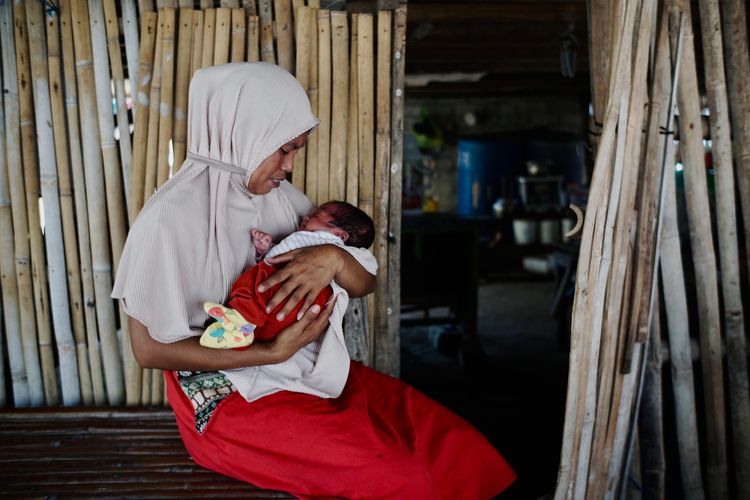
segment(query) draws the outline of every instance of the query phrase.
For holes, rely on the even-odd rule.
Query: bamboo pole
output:
[[[260,51],[261,61],[276,64],[276,59],[274,49],[273,22],[271,0],[259,0],[260,41],[261,50]]]
[[[296,67],[295,76],[306,93],[309,87],[310,67],[310,47],[308,43],[304,43],[311,37],[310,29],[311,25],[309,19],[312,15],[312,10],[306,7],[301,7],[297,13],[298,21],[296,35]],[[306,183],[306,165],[307,147],[299,150],[295,157],[295,167],[293,172],[292,181],[297,188],[304,191]]]
[[[127,72],[127,77],[129,81],[129,86],[131,101],[131,108],[133,115],[133,121],[135,121],[136,108],[135,97],[135,81],[139,66],[139,39],[138,16],[135,0],[122,0],[120,4],[121,8],[122,30],[124,35],[126,56]]]
[[[216,10],[216,22],[213,64],[218,65],[229,62],[229,57],[231,33],[231,17],[232,13],[230,8],[220,8]]]
[[[291,0],[274,0],[276,33],[276,42],[278,54],[278,65],[290,72],[294,69],[293,44],[293,29],[291,11]]]
[[[358,112],[359,124],[358,129],[359,159],[359,207],[369,215],[373,216],[374,204],[374,138],[373,134],[374,126],[374,55],[373,38],[374,34],[373,21],[373,16],[369,14],[359,14],[358,19],[358,68],[357,72]]]
[[[82,293],[78,243],[76,235],[74,204],[70,171],[70,157],[68,148],[63,90],[63,80],[60,41],[59,16],[55,12],[46,16],[46,37],[50,83],[50,96],[60,202],[60,209],[62,220],[62,233],[65,251],[65,265],[67,272],[66,278],[70,308],[72,332],[74,337],[81,401],[87,407],[93,403],[93,396],[86,342],[86,330],[84,316],[84,302]]]
[[[391,151],[390,178],[388,238],[390,256],[401,256],[401,218],[403,157],[404,101],[405,59],[407,6],[403,3],[394,12],[391,105]],[[386,340],[388,353],[400,353],[400,316],[401,294],[401,269],[400,258],[388,258],[388,331]],[[389,374],[397,377],[400,373],[400,359],[397,355],[387,365],[386,369]]]
[[[725,409],[720,315],[719,310],[716,259],[712,236],[711,221],[706,215],[710,212],[707,189],[703,143],[701,129],[700,104],[690,6],[687,1],[680,1],[678,5],[685,16],[685,41],[680,69],[680,82],[678,95],[680,143],[684,169],[684,179],[691,247],[695,272],[705,409],[706,415],[708,498],[718,499],[727,497],[727,458],[725,428]]]
[[[346,201],[356,206],[358,205],[359,193],[359,145],[358,90],[358,14],[352,14],[351,21],[350,79],[349,86],[349,101],[347,135],[347,159],[346,182]]]
[[[175,9],[168,8],[164,10],[161,53],[161,88],[159,104],[159,121],[157,167],[157,188],[167,181],[170,175],[169,155],[172,130],[173,97],[174,85],[174,44],[175,22]]]
[[[40,199],[39,167],[36,154],[36,135],[31,85],[32,81],[25,7],[21,0],[15,0],[13,10],[16,39],[15,43],[18,80],[20,84],[19,91],[21,134],[21,143],[23,156],[24,182],[26,196],[28,227],[31,245],[31,262],[39,348],[29,346],[30,342],[24,345],[34,355],[38,352],[41,363],[45,401],[47,405],[58,405],[59,394],[54,363],[54,353],[50,320],[46,257],[40,225],[39,199]]]
[[[389,256],[389,222],[388,218],[389,202],[389,171],[391,160],[391,69],[392,47],[392,16],[390,11],[379,11],[377,20],[376,123],[375,137],[374,222],[376,231],[373,249],[380,270],[384,270],[377,274],[374,315],[375,321],[371,336],[374,342],[375,368],[390,374],[398,371],[398,361],[394,360],[398,352],[389,351],[392,347],[388,334],[389,277],[387,272]]]
[[[728,102],[722,41],[721,23],[718,0],[699,0],[703,50],[703,61],[710,114],[709,120],[711,133],[713,164],[715,175],[716,208],[726,348],[726,359],[732,435],[735,487],[739,498],[750,498],[750,484],[747,480],[750,476],[750,393],[748,389],[748,371],[746,351],[745,328],[742,303],[738,249],[734,172]]]
[[[104,0],[103,4],[104,16],[105,37],[108,50],[112,79],[115,91],[119,148],[126,207],[126,214],[132,213],[132,149],[130,133],[130,124],[127,111],[125,85],[125,78],[122,63],[117,11],[114,0]],[[95,22],[92,26],[96,26]]]
[[[349,33],[346,12],[340,11],[330,12],[332,43],[332,100],[330,146],[330,158],[329,199],[341,200],[345,199],[346,191],[346,163],[349,81],[349,53],[348,49]]]
[[[246,28],[245,10],[242,8],[232,9],[232,23],[231,46],[231,51],[230,62],[241,62],[245,60]]]
[[[747,118],[750,114],[750,61],[748,43],[748,35],[746,2],[742,0],[721,0],[723,40],[726,60],[726,74],[733,142],[733,147],[744,228],[745,249],[750,249],[750,127],[747,123]]]
[[[187,139],[187,119],[188,91],[191,72],[193,41],[193,10],[188,8],[179,9],[179,22],[175,86],[174,123],[173,145],[174,153],[173,171],[176,173],[180,168],[186,157]]]
[[[309,23],[309,36],[308,41],[310,49],[308,95],[310,101],[312,113],[317,116],[319,109],[319,82],[318,61],[319,57],[318,46],[317,13],[317,9],[310,9],[309,17],[306,18]],[[318,172],[318,151],[319,133],[313,133],[308,139],[306,147],[306,173],[305,192],[314,205],[323,202],[317,198]]]
[[[257,16],[256,5],[256,1],[254,0],[242,0],[242,6],[245,10],[247,16]]]
[[[305,0],[292,0],[291,11],[292,9],[292,20],[294,29],[295,37],[296,37],[298,21],[298,9],[305,6]]]
[[[201,67],[204,68],[209,67],[213,65],[214,54],[216,10],[211,8],[204,10],[203,46],[202,49],[202,60]]]
[[[145,13],[148,12],[154,12],[154,5],[153,0],[138,0],[138,2],[139,12],[141,16]]]
[[[151,392],[151,399],[150,404],[154,406],[163,404],[164,390],[164,378],[161,370],[153,369],[151,383],[152,381]]]
[[[247,62],[253,62],[260,61],[259,34],[259,20],[258,16],[247,16]]]
[[[82,143],[79,122],[79,111],[76,68],[73,35],[71,7],[70,1],[60,2],[60,23],[63,52],[63,69],[65,81],[65,99],[67,111],[67,129],[76,209],[75,213],[80,255],[80,271],[84,297],[83,301],[87,343],[87,357],[90,370],[94,405],[100,406],[106,403],[106,396],[100,356],[98,335],[96,291],[92,263],[92,253],[84,166],[81,148]]]
[[[130,222],[133,223],[144,203],[145,175],[149,121],[149,98],[152,75],[157,24],[157,14],[153,12],[145,12],[142,17],[142,26],[138,73],[134,83],[135,95],[135,121],[133,145],[133,162],[132,191],[133,201]]]
[[[211,0],[200,0],[200,9],[205,10],[213,7],[215,1]]]
[[[196,71],[202,67],[202,54],[203,38],[204,12],[201,10],[193,10],[193,42],[191,58],[190,79],[194,75]]]
[[[95,119],[98,115],[96,88],[94,77],[93,59],[87,2],[83,0],[73,0],[72,19],[78,88],[80,97],[79,106],[89,221],[91,240],[92,260],[99,338],[101,346],[106,389],[110,405],[118,405],[124,402],[121,360],[117,350],[117,340],[115,336],[115,321],[112,302],[109,296],[112,286],[112,268],[110,258],[110,240],[107,236],[107,204],[104,197],[105,189],[105,180],[102,175],[103,167],[102,162],[103,144],[109,148],[108,155],[117,164],[117,154],[110,145],[112,139],[100,144],[100,129]],[[104,98],[109,94],[109,115],[111,125],[111,95],[108,87],[101,92]],[[122,222],[110,221],[111,230],[113,234],[117,231],[117,223],[121,226]],[[110,176],[114,173],[114,178],[120,178],[110,167]],[[89,345],[89,349],[98,349],[99,345]],[[114,190],[112,185],[107,191]]]
[[[331,199],[329,195],[330,168],[331,126],[331,89],[331,24],[330,11],[321,9],[317,13],[318,61],[318,106],[317,115],[320,120],[320,124],[316,132],[318,153],[317,158],[317,199],[319,203]]]
[[[149,94],[148,130],[146,144],[146,162],[144,180],[144,203],[148,201],[156,188],[157,170],[158,157],[160,112],[159,107],[161,96],[162,52],[164,16],[164,11],[157,11],[157,24],[153,64]]]
[[[0,231],[3,235],[0,245],[0,266],[3,306],[3,316],[6,334],[13,401],[15,407],[25,407],[31,404],[22,339],[22,325],[30,322],[23,320],[22,313],[29,313],[33,322],[33,304],[31,283],[28,271],[28,244],[26,233],[20,233],[25,225],[14,226],[15,221],[25,222],[25,197],[23,192],[20,166],[21,160],[19,122],[19,106],[16,75],[11,6],[9,2],[0,5],[0,43],[3,83],[2,116],[0,120],[0,134],[4,139],[0,155]],[[11,187],[20,185],[20,191],[12,192]],[[39,400],[43,398],[41,385],[38,389]],[[25,260],[19,251],[25,250]]]

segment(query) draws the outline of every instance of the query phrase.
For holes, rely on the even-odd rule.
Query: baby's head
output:
[[[299,229],[307,231],[326,231],[339,237],[348,246],[367,248],[373,244],[375,230],[373,220],[362,210],[346,202],[340,201],[330,201],[321,205],[308,215],[303,218]]]

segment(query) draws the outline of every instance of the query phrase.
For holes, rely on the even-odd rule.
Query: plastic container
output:
[[[463,139],[458,142],[457,177],[457,213],[467,216],[488,215],[492,214],[492,205],[500,197],[506,196],[508,188],[517,172],[521,161],[521,147],[515,142],[505,142],[493,139]]]

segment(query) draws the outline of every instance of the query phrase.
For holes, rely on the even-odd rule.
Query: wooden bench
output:
[[[111,498],[251,498],[260,499],[295,498],[286,493],[261,489],[207,470],[193,463],[183,446],[171,411],[164,409],[72,409],[47,408],[0,411],[0,498],[80,498],[84,497]]]

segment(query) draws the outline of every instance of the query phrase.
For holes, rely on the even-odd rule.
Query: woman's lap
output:
[[[170,397],[186,447],[198,464],[259,486],[289,491],[301,497],[336,496],[351,498],[440,498],[461,499],[488,498],[500,492],[511,483],[516,476],[486,439],[465,421],[404,383],[357,363],[352,363],[349,379],[342,395],[334,400],[283,391],[248,404],[239,394],[228,397],[216,411],[202,435],[198,434],[192,421],[192,407],[170,373]]]

